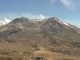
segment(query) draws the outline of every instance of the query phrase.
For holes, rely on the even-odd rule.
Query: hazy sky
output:
[[[12,19],[16,17],[25,16],[40,17],[50,16],[54,16],[59,18],[65,21],[76,25],[80,27],[80,0],[0,0],[0,20],[2,20],[4,18]]]

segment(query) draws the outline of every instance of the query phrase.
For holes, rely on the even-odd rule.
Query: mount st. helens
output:
[[[54,56],[54,52],[58,54],[62,54],[62,57],[63,55],[62,59],[61,60],[64,58],[66,58],[65,55],[70,56],[69,59],[71,56],[74,60],[78,60],[78,59],[80,55],[80,29],[73,25],[65,23],[59,20],[58,18],[54,17],[46,18],[43,20],[35,19],[31,19],[23,17],[19,18],[16,18],[10,22],[5,25],[0,26],[0,43],[1,45],[5,44],[4,45],[11,45],[9,46],[4,47],[3,45],[3,48],[4,49],[0,49],[0,52],[5,51],[5,50],[10,51],[11,56],[18,56],[19,53],[21,57],[26,56],[27,59],[31,57],[34,52],[39,50],[43,50],[52,52]],[[15,47],[11,49],[10,46],[11,46]],[[56,59],[54,60],[58,60],[57,59],[59,60],[56,56]],[[26,52],[28,53],[23,53]],[[0,55],[2,54],[1,52]],[[13,52],[14,51],[16,52]]]

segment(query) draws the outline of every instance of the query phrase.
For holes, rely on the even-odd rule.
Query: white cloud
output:
[[[64,4],[64,7],[68,8],[66,9],[73,11],[71,10],[76,10],[78,8],[76,7],[77,5],[75,1],[76,0],[50,0],[50,6],[51,8],[52,4],[60,2],[63,6]]]
[[[75,6],[74,0],[60,0],[60,1],[67,9],[71,10],[75,10],[76,8],[76,4]]]
[[[41,15],[40,13],[39,18],[42,19],[46,18],[42,13]]]
[[[62,3],[67,6],[71,5],[71,0],[60,0],[61,2]]]
[[[10,23],[8,22],[12,21],[6,18],[4,18],[4,22],[6,23]]]
[[[0,21],[0,26],[3,25],[4,25],[10,22],[12,20],[10,20],[6,18],[5,18],[1,20]]]
[[[39,19],[44,20],[42,19],[48,18],[42,14],[37,15],[33,14],[25,14],[22,16],[27,17],[31,19]]]

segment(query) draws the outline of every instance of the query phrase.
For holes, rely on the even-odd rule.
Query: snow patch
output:
[[[69,24],[64,22],[63,23],[67,26],[69,26]]]
[[[64,22],[64,21],[57,20],[59,23],[64,24],[67,26],[69,26],[69,24]]]

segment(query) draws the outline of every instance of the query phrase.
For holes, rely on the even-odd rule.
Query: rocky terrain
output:
[[[16,18],[12,20],[12,21],[5,25],[0,26],[0,60],[80,60],[80,29],[73,25],[69,24],[66,23],[66,24],[58,19],[59,18],[54,17],[46,18],[43,20],[31,19],[23,17],[19,17],[21,18]]]

